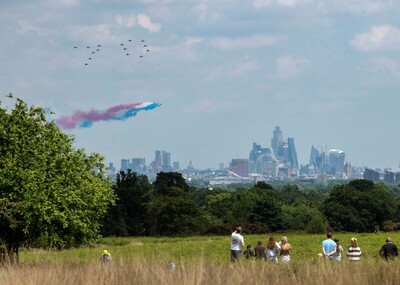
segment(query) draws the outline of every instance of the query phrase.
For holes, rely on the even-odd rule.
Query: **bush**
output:
[[[307,233],[314,234],[321,234],[326,232],[326,229],[327,227],[322,217],[318,216],[316,216],[312,218],[308,224],[307,229]]]

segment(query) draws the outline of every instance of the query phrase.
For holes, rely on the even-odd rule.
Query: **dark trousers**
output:
[[[241,251],[239,250],[231,250],[231,262],[239,261],[239,259],[241,255]]]

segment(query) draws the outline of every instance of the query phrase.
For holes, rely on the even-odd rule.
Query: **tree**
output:
[[[194,198],[188,191],[189,188],[181,174],[174,172],[162,172],[157,174],[156,180],[154,183],[155,195],[149,202],[147,206],[147,211],[150,228],[150,234],[155,235],[165,235],[170,236],[194,234],[204,232],[206,220],[203,212],[196,202]]]
[[[73,147],[74,138],[61,132],[54,122],[46,122],[44,109],[32,106],[28,108],[27,104],[18,98],[14,107],[8,114],[5,108],[0,108],[0,238],[0,242],[4,244],[11,262],[14,257],[18,258],[18,249],[22,246],[63,248],[92,242],[98,237],[99,227],[99,218],[105,214],[109,205],[115,201],[110,181],[105,177],[105,166],[103,162],[103,157],[96,153],[88,155],[81,149],[77,149]]]
[[[117,175],[116,183],[113,186],[117,199],[116,205],[111,207],[103,223],[102,231],[102,235],[130,236],[147,235],[147,230],[146,219],[147,215],[146,210],[146,204],[150,201],[152,191],[152,187],[148,180],[147,176],[143,175],[138,175],[130,170],[126,171],[128,172],[120,171]]]
[[[388,191],[383,184],[373,182],[366,180],[359,179],[351,181],[348,185],[336,185],[331,191],[328,197],[324,202],[321,210],[326,217],[330,225],[336,230],[340,230],[362,232],[373,231],[376,225],[383,227],[384,221],[393,219],[395,212],[395,202],[394,195]]]

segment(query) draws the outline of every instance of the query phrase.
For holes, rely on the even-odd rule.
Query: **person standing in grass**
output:
[[[256,259],[260,260],[263,259],[265,260],[266,256],[265,255],[265,248],[262,244],[262,242],[263,241],[259,240],[257,245],[254,249],[255,251],[255,255]]]
[[[278,253],[281,248],[280,244],[276,242],[274,237],[272,236],[270,236],[268,242],[266,246],[265,252],[266,256],[266,260],[270,262],[274,262],[277,263],[278,261]]]
[[[352,261],[360,261],[361,255],[362,253],[357,241],[358,240],[354,237],[350,239],[351,246],[348,249],[347,256],[347,260]]]
[[[255,256],[254,250],[253,252],[252,247],[249,243],[249,245],[247,245],[246,249],[243,253],[245,257],[245,258],[250,260],[253,259],[254,255]]]
[[[386,239],[386,243],[383,245],[379,251],[379,255],[387,261],[392,260],[394,260],[398,255],[398,250],[397,246],[393,243],[390,237],[387,237]]]
[[[335,238],[334,241],[336,244],[336,251],[334,255],[332,256],[334,256],[334,260],[339,261],[337,262],[341,262],[341,254],[344,250],[342,246],[341,247],[340,242],[338,238]]]
[[[322,243],[322,247],[323,255],[325,259],[333,260],[334,259],[337,247],[336,243],[332,239],[332,234],[333,233],[329,232],[327,234],[327,239],[325,239]]]
[[[281,262],[286,263],[290,261],[290,252],[292,249],[291,245],[289,244],[286,236],[282,236],[279,245],[281,249],[280,252]]]
[[[108,250],[103,250],[103,251],[99,258],[101,264],[104,265],[108,264],[111,260],[112,259],[110,254]]]
[[[241,255],[241,250],[243,246],[244,248],[244,239],[242,235],[241,236],[242,229],[241,227],[237,227],[237,229],[232,233],[231,238],[231,262],[239,261],[239,259]]]

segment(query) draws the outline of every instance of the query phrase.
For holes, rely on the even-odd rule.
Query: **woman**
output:
[[[290,261],[290,252],[292,248],[290,244],[287,242],[287,238],[286,236],[282,236],[279,244],[281,248],[280,253],[281,258],[281,262],[286,263]]]
[[[266,259],[267,261],[272,262],[278,262],[278,253],[281,248],[279,244],[279,243],[276,242],[274,237],[272,235],[269,239],[265,249]]]
[[[344,251],[342,245],[341,247],[340,242],[338,238],[335,238],[334,240],[336,243],[336,251],[334,255],[333,256],[334,260],[339,261],[337,262],[341,262],[341,253]]]
[[[362,255],[360,247],[358,245],[357,239],[353,237],[350,241],[351,244],[349,248],[348,247],[347,258],[350,261],[360,261],[361,253]]]

